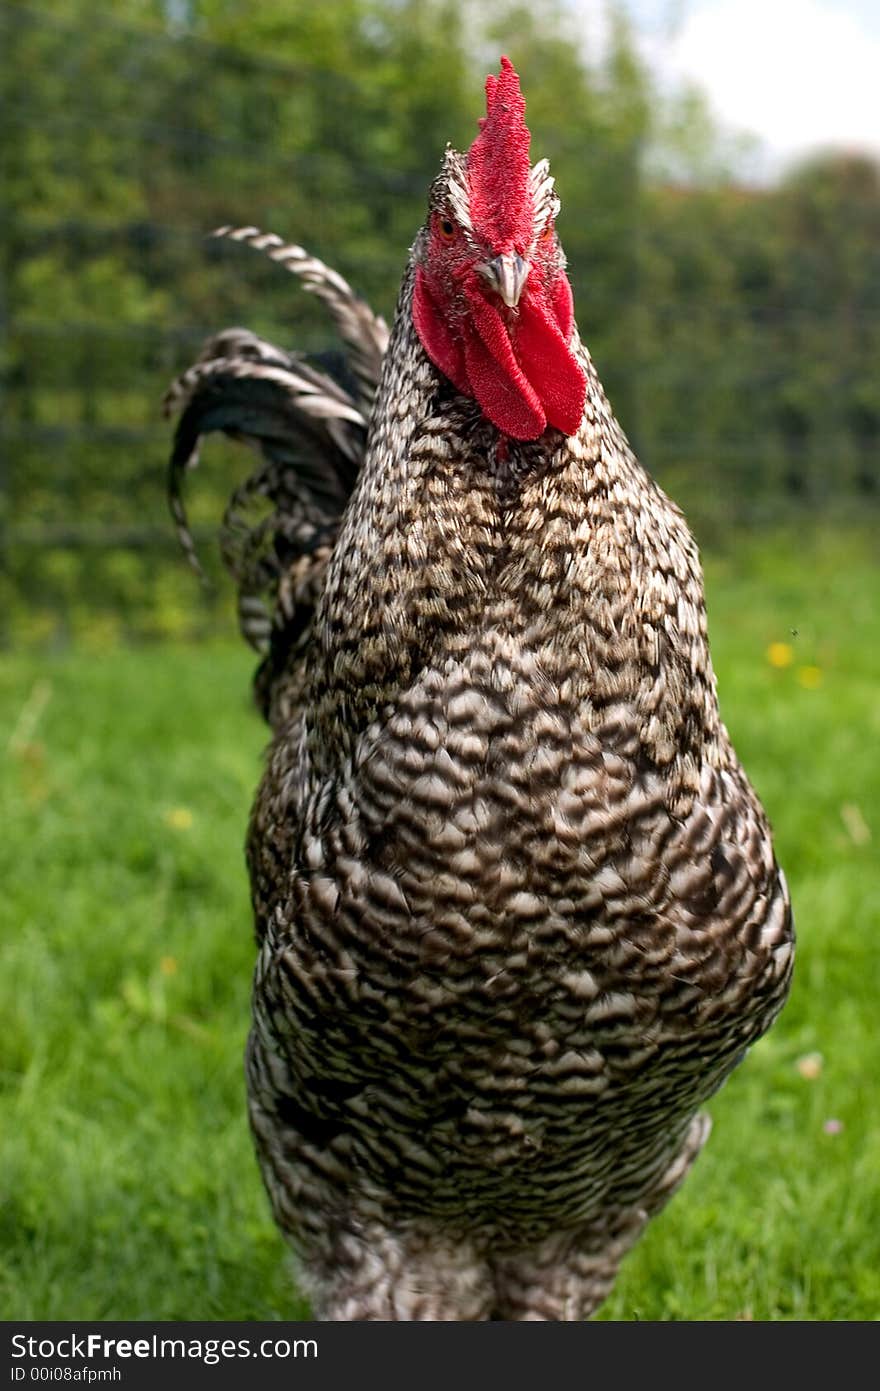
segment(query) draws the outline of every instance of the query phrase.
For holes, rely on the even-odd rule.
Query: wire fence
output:
[[[0,238],[0,588],[4,641],[107,640],[123,634],[197,636],[228,625],[229,593],[199,588],[180,562],[165,509],[164,474],[171,433],[158,414],[162,392],[211,331],[240,322],[289,347],[316,352],[331,346],[316,303],[276,269],[245,250],[212,242],[205,235],[222,221],[257,222],[301,241],[344,272],[387,316],[444,140],[427,130],[421,152],[400,141],[396,164],[368,147],[370,101],[356,81],[303,62],[269,60],[173,31],[142,29],[84,9],[65,18],[30,6],[0,3],[0,158],[8,210]],[[750,224],[722,223],[724,248],[711,250],[713,226],[686,238],[639,182],[619,178],[619,147],[578,152],[578,178],[610,195],[562,218],[581,325],[624,426],[653,474],[696,515],[710,537],[730,526],[826,509],[853,516],[877,505],[880,432],[880,263],[853,271],[843,288],[805,297],[725,272],[725,263],[750,264],[761,244]],[[193,490],[192,518],[210,572],[221,505],[241,473],[233,446],[212,446],[204,486]],[[819,279],[836,272],[815,250]]]

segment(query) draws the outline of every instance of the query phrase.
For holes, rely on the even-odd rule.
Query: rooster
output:
[[[237,328],[215,338],[170,390],[167,409],[181,412],[171,465],[171,508],[192,559],[180,484],[204,434],[219,429],[256,446],[262,460],[227,510],[223,552],[239,583],[242,630],[264,654],[255,687],[274,734],[250,821],[247,849],[258,945],[246,1066],[251,1130],[275,1219],[296,1250],[316,1317],[327,1319],[583,1320],[609,1293],[622,1258],[689,1171],[710,1129],[701,1107],[774,1020],[788,993],[794,952],[790,903],[764,813],[739,764],[718,712],[697,550],[682,515],[636,461],[578,336],[556,221],[560,205],[546,160],[532,165],[519,78],[507,58],[486,82],[487,114],[467,155],[448,149],[411,252],[391,333],[339,276],[300,249],[247,227],[223,232],[267,251],[327,303],[350,355],[335,374]]]

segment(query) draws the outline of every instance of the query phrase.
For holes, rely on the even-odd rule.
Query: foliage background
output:
[[[312,299],[254,253],[205,240],[219,223],[255,223],[307,244],[390,316],[403,264],[445,141],[465,149],[474,135],[483,75],[507,49],[524,74],[534,152],[550,156],[563,201],[561,222],[581,326],[619,416],[646,465],[686,508],[705,544],[721,542],[736,525],[862,514],[880,502],[880,170],[864,158],[830,157],[796,170],[777,187],[743,188],[731,176],[731,154],[694,92],[660,98],[620,18],[602,55],[586,52],[568,12],[555,0],[471,5],[464,0],[338,0],[332,5],[192,0],[126,0],[100,11],[85,0],[22,4],[1,0],[2,170],[7,209],[0,232],[2,420],[0,608],[7,642],[118,634],[195,635],[215,626],[217,598],[186,583],[165,517],[162,480],[169,433],[158,412],[162,391],[209,331],[239,321],[301,350],[327,347],[326,328]],[[193,491],[194,517],[209,538],[237,467],[232,451],[219,448]]]
[[[719,1130],[688,1186],[632,1256],[605,1315],[624,1318],[874,1318],[880,1303],[880,1136],[875,952],[880,898],[877,742],[880,737],[877,530],[880,490],[880,170],[862,157],[823,157],[760,189],[737,180],[737,147],[716,130],[698,94],[657,92],[620,17],[603,52],[586,51],[561,0],[339,0],[322,5],[281,0],[122,0],[102,10],[85,0],[0,1],[0,153],[5,207],[0,229],[0,819],[0,949],[0,1317],[288,1317],[297,1311],[249,1148],[239,1069],[252,955],[240,845],[263,734],[246,701],[249,656],[228,641],[234,626],[230,588],[201,589],[178,556],[163,494],[170,431],[159,415],[162,392],[211,331],[240,322],[287,346],[319,352],[330,345],[316,304],[268,261],[205,237],[222,222],[254,223],[301,242],[340,270],[387,316],[445,141],[466,149],[474,135],[484,77],[505,50],[523,74],[535,155],[549,155],[563,200],[561,224],[581,326],[620,419],[648,468],[686,509],[706,557],[710,624],[726,722],[772,817],[796,905],[800,944],[794,993],[781,1021],[713,1105]],[[205,564],[218,574],[213,534],[242,462],[233,447],[212,441],[189,498]]]

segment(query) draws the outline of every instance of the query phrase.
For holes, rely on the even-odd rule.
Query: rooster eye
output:
[[[455,229],[453,222],[448,218],[444,218],[439,221],[439,226],[441,234],[447,240],[453,237]]]

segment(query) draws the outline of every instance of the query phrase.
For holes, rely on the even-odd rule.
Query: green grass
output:
[[[7,657],[0,667],[2,953],[0,1055],[0,1317],[11,1319],[264,1319],[302,1317],[286,1253],[269,1217],[246,1127],[241,1057],[248,1020],[252,950],[241,844],[264,736],[247,698],[250,656],[230,645],[81,651],[53,658]],[[876,944],[880,922],[880,682],[880,570],[871,565],[869,539],[832,535],[818,542],[769,537],[707,564],[710,627],[725,719],[770,814],[795,903],[799,940],[794,989],[784,1015],[712,1103],[715,1132],[688,1182],[629,1258],[601,1317],[619,1319],[875,1319],[880,1311],[880,1041]],[[790,648],[791,664],[774,668],[766,656],[772,642]],[[804,1077],[797,1064],[810,1054],[822,1055],[817,1077]]]

